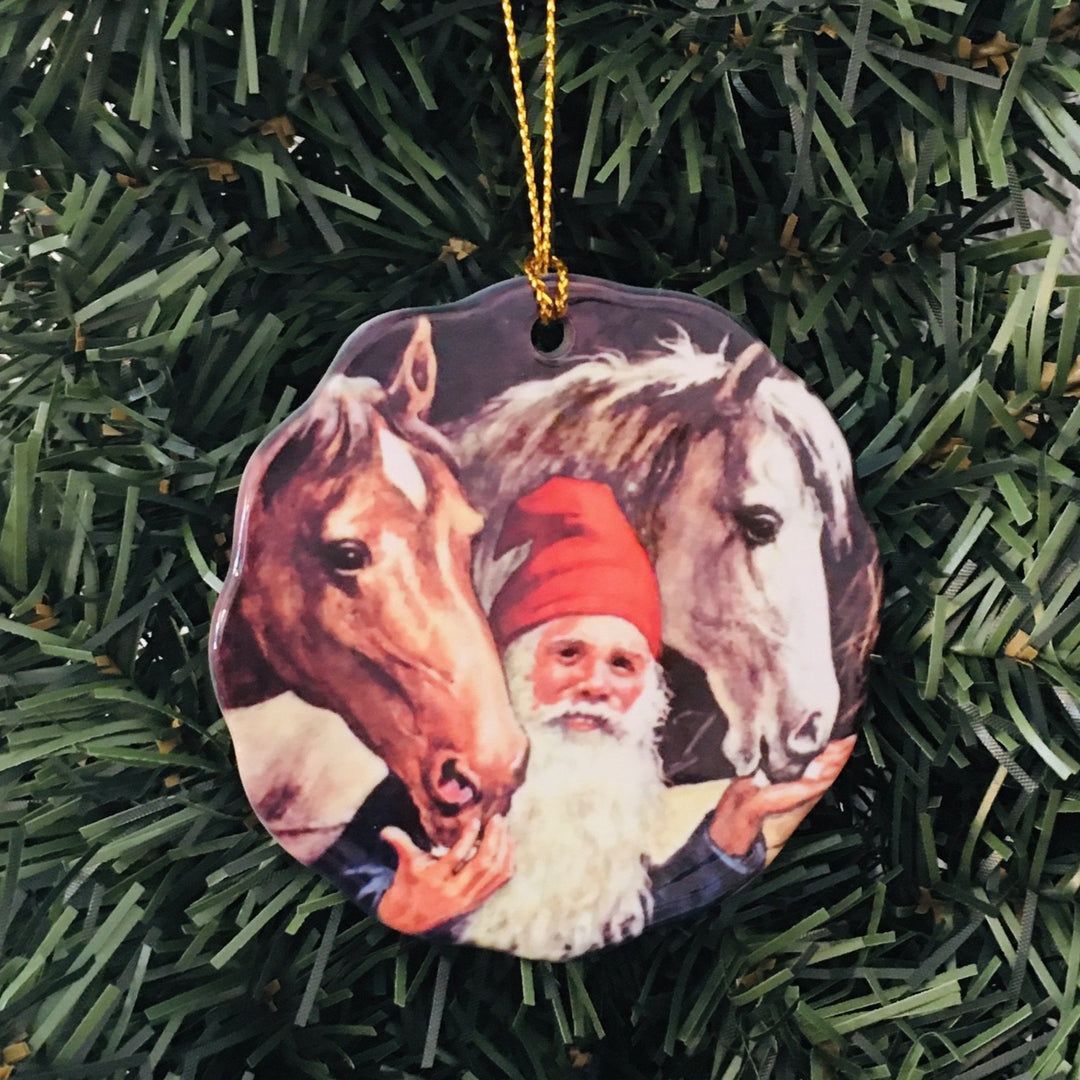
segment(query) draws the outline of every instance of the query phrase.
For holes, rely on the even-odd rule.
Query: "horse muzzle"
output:
[[[764,772],[772,782],[785,782],[801,778],[807,766],[828,744],[832,731],[832,723],[827,721],[821,711],[809,711],[796,717],[790,725],[782,725],[779,742],[774,746],[767,738],[761,741],[761,764]]]

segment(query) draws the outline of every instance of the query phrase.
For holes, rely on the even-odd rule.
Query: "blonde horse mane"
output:
[[[608,352],[586,358],[554,378],[521,383],[495,397],[473,416],[445,425],[471,496],[499,521],[513,499],[549,477],[564,472],[606,482],[617,489],[624,510],[649,544],[648,514],[679,476],[689,443],[715,431],[727,431],[742,416],[775,423],[786,435],[800,463],[806,485],[813,490],[825,511],[829,544],[838,555],[850,549],[852,537],[853,484],[848,449],[826,406],[761,347],[749,361],[759,369],[753,392],[738,406],[717,403],[723,387],[742,359],[729,357],[727,338],[714,353],[699,350],[681,327],[675,325],[673,337],[659,341],[656,354],[631,363],[622,353]],[[500,458],[499,474],[483,467],[491,446],[503,447],[514,452]]]

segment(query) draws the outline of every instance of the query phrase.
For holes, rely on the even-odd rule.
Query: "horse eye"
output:
[[[763,546],[774,541],[782,524],[782,519],[778,513],[769,507],[761,506],[752,506],[739,509],[735,513],[735,519],[748,545],[752,547]]]
[[[365,569],[372,564],[372,554],[368,544],[359,540],[341,540],[325,543],[322,552],[322,559],[327,569],[334,573],[345,574]]]

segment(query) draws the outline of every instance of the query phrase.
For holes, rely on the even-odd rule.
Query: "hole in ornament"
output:
[[[566,319],[552,321],[545,324],[539,318],[533,324],[530,336],[532,343],[538,354],[537,358],[540,362],[547,363],[557,362],[568,351],[572,337],[570,327]]]

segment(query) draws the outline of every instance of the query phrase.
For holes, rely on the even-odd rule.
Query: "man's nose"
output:
[[[578,688],[579,694],[582,699],[595,702],[605,701],[611,696],[612,688],[610,669],[603,661],[597,660],[587,666]]]

